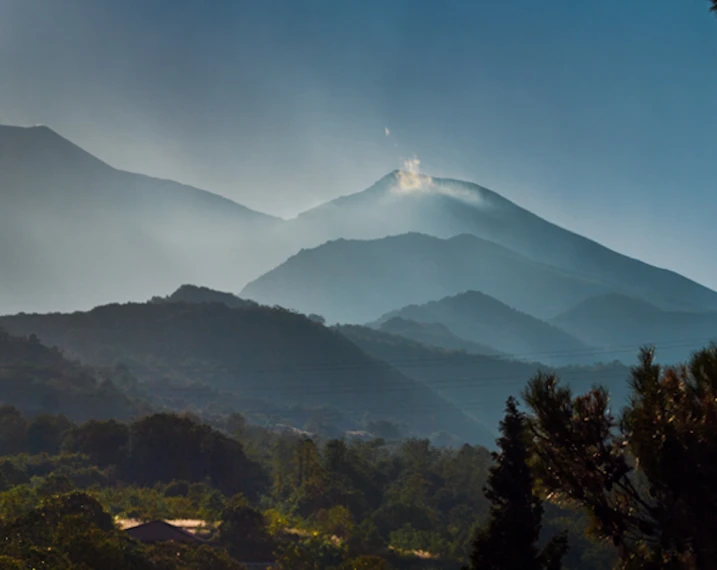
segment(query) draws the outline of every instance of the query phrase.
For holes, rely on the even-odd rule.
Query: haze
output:
[[[264,212],[287,217],[342,194],[357,192],[416,155],[426,173],[470,180],[491,188],[548,219],[623,252],[662,267],[669,267],[709,286],[717,286],[711,246],[717,241],[715,176],[717,76],[714,72],[717,34],[702,1],[517,2],[436,3],[427,1],[261,2],[220,1],[204,3],[184,1],[4,0],[0,2],[0,124],[45,124],[117,167],[190,183]]]

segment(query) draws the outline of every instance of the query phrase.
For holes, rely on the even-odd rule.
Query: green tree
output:
[[[127,425],[113,420],[104,421],[91,420],[71,431],[65,445],[68,450],[88,455],[93,463],[102,468],[112,465],[121,466],[126,459],[127,449],[129,442],[129,429]]]
[[[42,453],[57,454],[60,450],[61,445],[66,434],[72,427],[72,423],[62,415],[56,416],[44,414],[36,417],[27,425],[26,438],[27,451],[32,454]]]
[[[569,388],[561,386],[554,375],[539,374],[529,383],[525,397],[534,414],[532,425],[538,459],[539,476],[545,489],[557,498],[586,508],[594,519],[596,533],[612,540],[619,548],[623,566],[644,568],[717,569],[717,551],[712,530],[717,526],[717,453],[717,345],[697,352],[686,366],[662,368],[655,363],[652,350],[642,349],[638,365],[632,369],[632,394],[628,405],[617,420],[611,413],[607,390],[597,387],[587,394],[574,398]]]
[[[241,413],[236,412],[229,415],[226,421],[226,431],[232,436],[240,440],[245,431],[247,426],[247,420]]]
[[[222,519],[219,528],[219,539],[231,555],[242,561],[264,562],[271,559],[275,544],[267,529],[266,522],[262,514],[251,507],[243,496],[237,495],[231,499],[222,514]]]
[[[117,570],[151,570],[151,565],[146,559],[140,546],[131,541],[125,534],[114,527],[112,518],[95,499],[83,493],[73,493],[45,499],[40,505],[21,517],[0,524],[0,542],[3,546],[3,554],[14,560],[21,560],[26,568],[49,568],[60,570],[90,569]]]
[[[27,423],[21,412],[15,407],[8,405],[0,405],[0,456],[17,454],[25,450],[27,430]]]
[[[4,459],[0,461],[0,492],[8,490],[16,486],[31,482],[25,471],[16,466],[10,459]]]
[[[326,540],[320,536],[312,536],[307,538],[284,543],[277,551],[278,555],[276,567],[280,570],[319,570],[340,565],[344,560],[344,552],[334,543]]]
[[[147,486],[179,479],[192,482],[207,481],[226,494],[241,492],[250,495],[256,494],[265,484],[265,477],[261,467],[247,458],[240,443],[203,424],[199,423],[188,417],[162,413],[145,417],[131,425],[128,458],[123,471],[128,480]]]
[[[528,462],[527,429],[525,418],[518,410],[516,400],[512,397],[507,400],[505,416],[500,426],[502,436],[498,441],[501,452],[494,454],[496,464],[491,470],[485,495],[491,503],[489,524],[477,533],[473,544],[474,550],[471,556],[471,569],[476,570],[560,570],[561,560],[567,549],[566,535],[560,535],[552,539],[543,550],[539,551],[536,544],[540,536],[543,509],[542,502],[536,495],[533,488],[534,482]]]

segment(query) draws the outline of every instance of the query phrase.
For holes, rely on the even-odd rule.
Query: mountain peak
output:
[[[440,178],[421,172],[416,167],[407,167],[395,169],[385,175],[365,190],[341,196],[299,214],[298,218],[307,220],[331,211],[337,212],[349,208],[351,217],[357,214],[357,209],[367,209],[364,213],[375,214],[376,207],[429,207],[434,200],[438,200],[457,208],[499,208],[503,206],[512,205],[516,210],[520,208],[498,194],[474,183],[448,178]]]
[[[73,144],[48,126],[43,124],[28,126],[6,125],[0,125],[0,141],[5,141],[11,139],[18,141],[27,141],[35,143],[55,141],[63,141],[66,143]]]
[[[40,157],[44,160],[59,164],[76,164],[78,160],[85,163],[104,164],[102,161],[45,125],[23,126],[0,125],[0,159],[12,161],[21,161],[30,156]]]

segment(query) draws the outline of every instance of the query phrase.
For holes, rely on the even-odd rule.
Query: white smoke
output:
[[[415,157],[412,159],[405,160],[402,167],[397,174],[397,189],[402,192],[430,191],[433,184],[433,178],[420,172],[420,159]]]
[[[470,188],[463,188],[455,184],[445,184],[437,182],[430,176],[421,172],[420,167],[421,161],[416,157],[404,161],[402,167],[397,174],[397,183],[394,189],[395,193],[406,194],[439,194],[451,197],[475,206],[483,205],[484,201],[478,191]]]

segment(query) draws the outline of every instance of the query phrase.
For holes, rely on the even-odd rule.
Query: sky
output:
[[[286,217],[340,195],[358,192],[415,155],[428,174],[464,179],[486,186],[549,220],[627,254],[672,269],[716,289],[717,193],[717,18],[709,14],[706,0],[501,1],[377,0],[151,0],[0,0],[0,124],[47,125],[114,166],[192,184],[221,194],[252,208]]]

